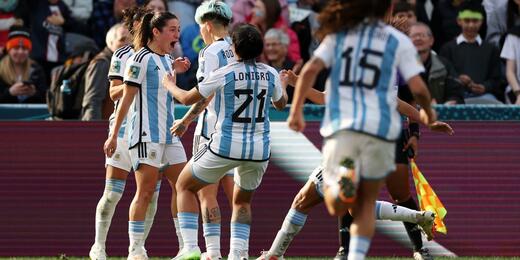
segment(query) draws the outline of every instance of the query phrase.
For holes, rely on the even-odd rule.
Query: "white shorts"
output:
[[[370,180],[380,180],[385,178],[390,173],[395,170],[395,142],[385,141],[366,134],[344,130],[336,133],[325,141],[323,148],[324,181],[326,185],[333,185],[338,183],[337,171],[340,164],[344,159],[349,158],[354,161],[357,176],[361,176],[361,179]]]
[[[210,184],[216,183],[227,174],[227,172],[235,168],[234,181],[241,189],[248,191],[253,191],[258,188],[268,165],[268,161],[260,161],[234,160],[221,157],[213,153],[207,146],[203,146],[199,150],[197,154],[195,154],[191,160],[192,164],[192,173],[194,177],[203,182]]]
[[[130,155],[127,142],[124,138],[117,138],[117,147],[115,153],[111,156],[113,157],[106,157],[105,163],[105,167],[109,166],[108,165],[130,172],[132,168],[132,164],[131,162]]]
[[[323,167],[321,166],[319,166],[315,168],[309,177],[309,180],[313,182],[315,186],[316,190],[320,197],[324,198],[323,187]]]
[[[194,135],[193,142],[192,152],[192,156],[195,156],[199,150],[206,146],[209,146],[209,142],[210,140],[205,138],[204,136],[198,135]],[[228,176],[233,177],[235,171],[233,169],[226,172],[227,177]]]
[[[137,170],[140,164],[146,164],[154,167],[159,168],[166,165],[172,165],[182,163],[187,161],[186,155],[183,147],[181,142],[179,141],[172,144],[163,144],[146,142],[137,144],[136,146],[130,149],[130,156],[133,167],[134,165],[134,170]]]

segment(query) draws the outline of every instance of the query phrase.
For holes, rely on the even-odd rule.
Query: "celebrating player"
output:
[[[249,237],[251,218],[251,200],[254,192],[259,186],[270,156],[270,145],[269,100],[273,101],[275,108],[283,109],[287,102],[286,88],[281,86],[279,76],[275,69],[254,60],[262,53],[263,47],[262,37],[256,28],[250,25],[243,25],[236,28],[232,34],[233,50],[237,61],[229,64],[215,71],[195,88],[188,92],[176,87],[174,75],[167,76],[164,84],[182,104],[192,104],[219,91],[215,96],[215,108],[217,115],[215,130],[208,145],[201,148],[184,169],[177,184],[179,213],[179,218],[185,247],[176,259],[188,259],[200,252],[196,242],[198,223],[198,207],[196,192],[209,184],[218,182],[229,170],[237,168],[234,176],[233,209],[231,223],[231,233],[230,250],[228,258],[232,260],[239,259]]]
[[[168,12],[145,14],[140,25],[134,35],[134,47],[139,50],[128,59],[125,71],[124,81],[125,85],[122,99],[116,113],[115,123],[111,132],[116,133],[120,130],[122,122],[133,102],[134,110],[130,117],[129,136],[130,157],[135,173],[137,185],[137,191],[130,207],[129,218],[129,234],[130,242],[128,259],[136,260],[147,259],[146,252],[143,251],[144,239],[144,224],[145,214],[159,179],[159,167],[165,165],[163,172],[173,186],[179,173],[184,166],[186,161],[184,149],[179,139],[170,134],[169,127],[174,121],[174,106],[173,98],[161,85],[161,78],[172,71],[172,60],[167,53],[171,53],[179,37],[179,21],[176,16]],[[105,143],[104,149],[107,156],[112,157],[117,147],[116,135],[112,134]],[[172,200],[172,212],[176,209],[175,200]]]
[[[236,61],[235,57],[231,49],[231,40],[228,34],[228,26],[231,20],[232,14],[231,9],[224,2],[212,0],[203,2],[196,10],[195,19],[200,26],[200,32],[206,46],[199,54],[199,64],[197,74],[198,82],[202,82],[209,77],[210,72]],[[217,199],[218,187],[218,183],[209,185],[201,189],[198,193],[201,206],[203,225],[203,232],[206,242],[206,248],[207,252],[201,255],[201,259],[221,259],[220,245],[221,223],[221,214]],[[215,132],[216,113],[213,95],[205,99],[201,100],[191,107],[182,119],[176,121],[171,129],[172,133],[178,136],[182,136],[193,120],[199,116],[193,139],[193,156],[197,153],[199,149],[207,145],[211,134]],[[226,194],[231,202],[233,190],[233,171],[230,171],[220,182],[222,183]],[[205,112],[198,116],[203,111]]]
[[[391,8],[391,0],[369,1],[362,0],[342,1],[330,1],[321,13],[318,34],[324,38],[313,57],[304,67],[296,85],[295,100],[288,119],[289,127],[296,131],[302,131],[305,126],[302,109],[307,90],[314,84],[318,72],[327,67],[331,67],[331,73],[326,83],[327,95],[325,116],[320,133],[326,138],[323,146],[324,166],[325,200],[327,208],[332,215],[341,216],[345,214],[348,208],[352,208],[354,220],[350,229],[349,259],[365,259],[375,227],[375,200],[387,174],[394,169],[395,145],[401,126],[399,115],[396,110],[397,100],[392,89],[397,70],[408,83],[416,99],[423,109],[422,118],[425,123],[434,123],[436,116],[430,105],[430,94],[419,75],[424,69],[417,59],[417,53],[413,45],[406,36],[384,23],[383,19]],[[348,166],[347,162],[354,162]]]

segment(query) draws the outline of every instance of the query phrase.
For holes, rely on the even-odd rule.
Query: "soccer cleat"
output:
[[[334,260],[347,260],[347,255],[343,246],[340,246],[336,255],[334,258]]]
[[[212,257],[206,252],[202,253],[201,252],[200,259],[201,260],[220,260],[223,258],[220,256],[216,257]]]
[[[198,246],[190,249],[184,248],[180,251],[178,255],[171,259],[172,260],[197,260],[201,259],[201,252]]]
[[[127,260],[149,260],[146,249],[142,246],[139,248],[130,249],[129,252],[130,252],[127,258]]]
[[[261,254],[261,256],[255,260],[284,260],[283,254],[282,256],[276,256],[272,254],[268,251],[262,251]]]
[[[142,254],[132,254],[127,257],[127,260],[148,260],[148,257],[146,255]]]
[[[94,244],[91,249],[89,253],[89,256],[91,260],[106,260],[107,258],[107,256],[104,248],[101,246],[97,244]]]
[[[419,225],[426,236],[428,241],[432,240],[434,236],[433,233],[434,223],[435,217],[435,213],[434,213],[430,211],[422,211],[420,215],[418,216],[418,220],[417,224]]]
[[[413,258],[416,260],[432,260],[434,259],[432,255],[430,255],[429,250],[427,248],[423,248],[418,251],[415,251],[413,255]]]
[[[248,250],[245,250],[241,252],[240,256],[240,260],[247,260],[249,259]]]

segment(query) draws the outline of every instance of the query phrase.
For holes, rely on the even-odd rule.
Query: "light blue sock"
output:
[[[364,260],[367,253],[368,252],[371,241],[369,238],[361,236],[351,236],[349,244],[349,251],[347,259],[350,260]]]

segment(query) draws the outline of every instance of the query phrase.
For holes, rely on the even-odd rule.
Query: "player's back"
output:
[[[281,90],[278,74],[274,68],[261,63],[254,63],[234,62],[214,72],[225,77],[225,83],[219,94],[215,96],[215,108],[217,116],[216,131],[212,136],[210,147],[217,154],[234,159],[251,160],[268,160],[270,155],[270,135],[269,110],[271,99],[278,100],[281,95]]]
[[[417,72],[422,66],[417,58],[415,47],[406,36],[393,28],[381,22],[363,22],[355,28],[327,36],[320,48],[315,53],[331,67],[331,74],[326,84],[327,92],[327,107],[321,132],[326,137],[331,135],[336,131],[345,129],[365,133],[388,140],[395,140],[398,136],[401,126],[400,117],[396,110],[397,102],[393,88],[397,71],[407,79],[411,75]],[[408,57],[413,57],[411,61]]]
[[[209,76],[209,73],[225,66],[236,61],[235,56],[231,48],[231,43],[229,37],[227,37],[214,42],[199,52],[199,67],[197,71],[197,78],[198,82],[201,82]],[[215,130],[216,116],[214,99],[213,98],[206,108],[204,113],[199,116],[197,126],[194,135],[200,135],[208,139]]]

